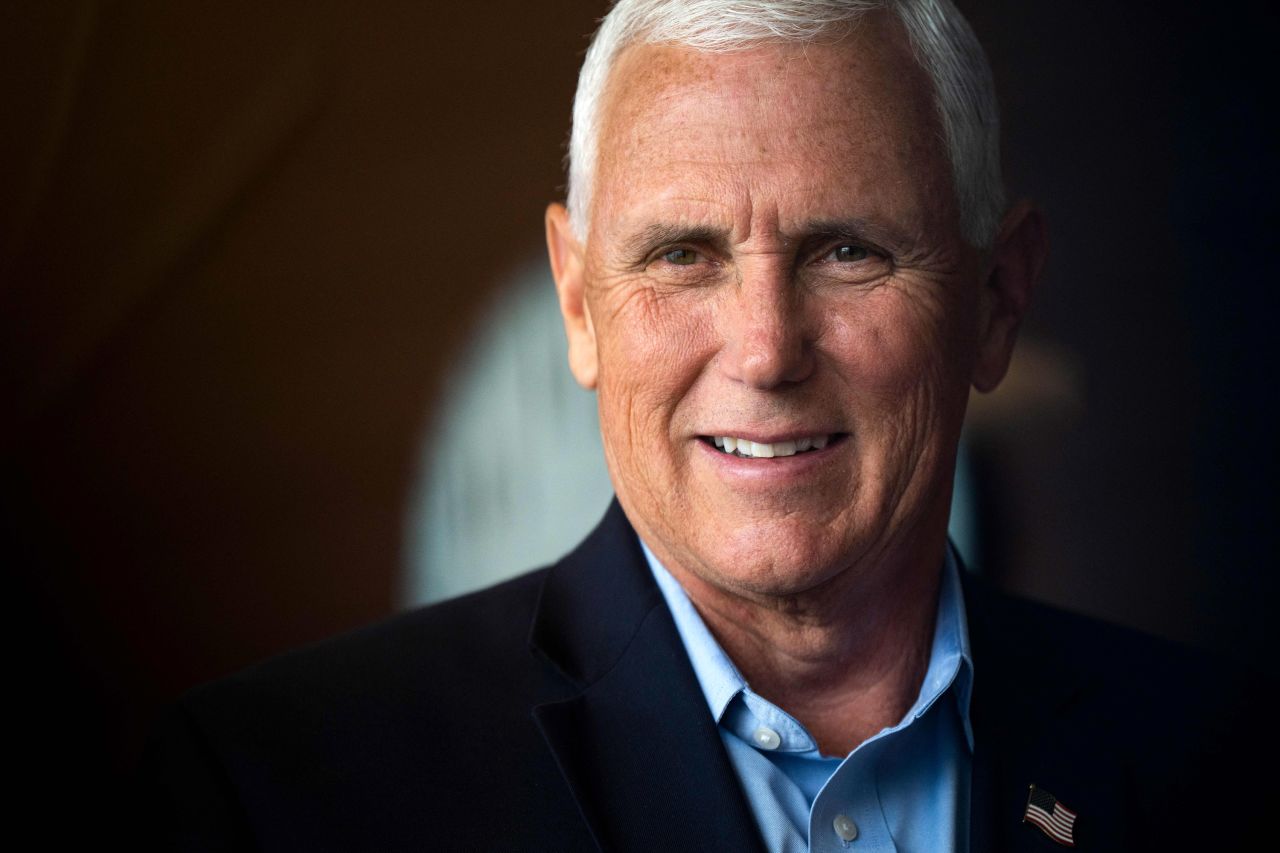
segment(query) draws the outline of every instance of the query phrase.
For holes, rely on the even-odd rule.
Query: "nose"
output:
[[[783,268],[743,271],[735,296],[727,299],[722,308],[728,315],[722,321],[725,331],[724,370],[728,377],[757,389],[771,389],[787,383],[801,382],[813,372],[815,362],[811,337],[807,321],[804,295]]]

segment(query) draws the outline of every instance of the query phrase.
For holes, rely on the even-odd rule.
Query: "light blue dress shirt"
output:
[[[666,600],[766,846],[773,853],[803,853],[807,851],[896,851],[907,852],[968,851],[972,745],[968,706],[972,685],[972,662],[957,562],[949,549],[942,570],[937,616],[929,664],[915,703],[899,723],[878,733],[843,758],[824,757],[805,728],[784,710],[754,693],[715,639],[677,581],[642,543],[651,570]]]

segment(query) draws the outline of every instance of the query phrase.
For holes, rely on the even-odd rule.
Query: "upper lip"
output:
[[[701,437],[711,438],[720,437],[731,437],[737,439],[744,439],[761,444],[775,444],[781,442],[823,436],[833,436],[839,434],[838,430],[806,429],[789,430],[773,433],[767,433],[756,430],[748,429],[736,430],[730,429],[725,431],[718,431],[702,433]]]

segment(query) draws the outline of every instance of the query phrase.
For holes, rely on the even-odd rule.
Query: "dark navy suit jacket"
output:
[[[565,560],[497,587],[407,614],[348,636],[271,661],[187,695],[156,734],[146,764],[143,830],[164,849],[298,851],[761,851],[754,823],[667,608],[616,501],[595,531]],[[1258,728],[1248,683],[1192,655],[1139,635],[996,594],[966,577],[965,594],[975,666],[972,715],[975,737],[971,851],[1062,850],[1022,817],[1031,783],[1049,790],[1077,813],[1076,844],[1081,851],[1239,849],[1276,786],[1247,776],[1255,759],[1268,776],[1276,771],[1271,731]]]

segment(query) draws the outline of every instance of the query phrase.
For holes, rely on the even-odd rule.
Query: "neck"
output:
[[[820,588],[787,597],[743,596],[716,587],[676,567],[671,569],[716,639],[756,693],[773,702],[799,720],[816,740],[822,754],[842,757],[886,727],[896,725],[915,701],[930,658],[945,537],[940,537],[935,547],[921,549],[917,555],[881,556],[874,567],[853,566]]]

